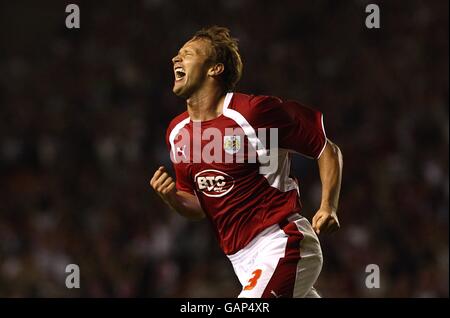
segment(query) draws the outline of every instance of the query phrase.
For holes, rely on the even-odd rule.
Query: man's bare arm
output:
[[[322,154],[318,160],[318,164],[322,186],[322,193],[321,206],[313,218],[312,225],[317,234],[333,232],[339,229],[340,225],[337,215],[338,204],[342,177],[343,159],[342,154],[338,146],[329,140],[327,140],[327,144]]]
[[[174,180],[167,172],[162,165],[155,173],[150,182],[151,186],[167,205],[181,215],[193,220],[198,220],[204,218],[205,215],[196,196],[183,191],[177,191]]]

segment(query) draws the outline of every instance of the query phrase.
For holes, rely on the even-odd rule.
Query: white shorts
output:
[[[227,255],[243,288],[238,298],[303,297],[320,297],[313,286],[317,279],[322,268],[323,258],[319,240],[308,220],[296,213],[283,223],[273,225],[262,232],[245,247],[233,255]]]

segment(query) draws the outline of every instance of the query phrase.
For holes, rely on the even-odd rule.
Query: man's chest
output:
[[[198,122],[191,122],[179,131],[172,146],[172,155],[176,162],[183,162],[213,169],[218,167],[223,168],[232,169],[237,165],[248,163],[252,164],[257,162],[257,151],[247,131],[232,120],[225,118],[219,121],[217,119],[213,124]]]

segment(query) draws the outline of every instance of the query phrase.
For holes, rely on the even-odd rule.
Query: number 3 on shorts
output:
[[[252,273],[253,275],[253,277],[248,280],[248,282],[249,284],[244,287],[243,290],[251,290],[256,286],[257,282],[261,275],[262,271],[261,269],[257,269]]]

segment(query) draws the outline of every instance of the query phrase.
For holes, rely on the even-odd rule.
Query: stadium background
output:
[[[325,262],[317,286],[324,297],[448,297],[448,1],[292,1],[267,3],[253,0],[187,1],[141,0],[137,1],[75,1],[81,8],[81,30],[69,30],[64,27],[66,1],[0,1],[0,297],[234,297],[240,289],[227,259],[221,254],[207,222],[188,222],[167,209],[148,186],[149,179],[159,164],[171,166],[164,142],[166,127],[171,118],[185,109],[185,104],[171,93],[173,77],[170,60],[181,45],[200,27],[215,24],[227,26],[239,40],[245,70],[238,91],[281,96],[297,99],[324,112],[327,135],[340,146],[344,155],[344,177],[339,212],[342,229],[334,235],[322,237]],[[315,162],[296,158],[293,171],[300,179],[305,216],[311,217],[319,203],[320,185]],[[365,29],[365,6],[371,2],[379,4],[381,9],[381,30]],[[381,289],[369,290],[364,286],[365,266],[378,263],[381,271]],[[81,271],[81,289],[65,288],[65,266],[70,263],[79,264]]]

